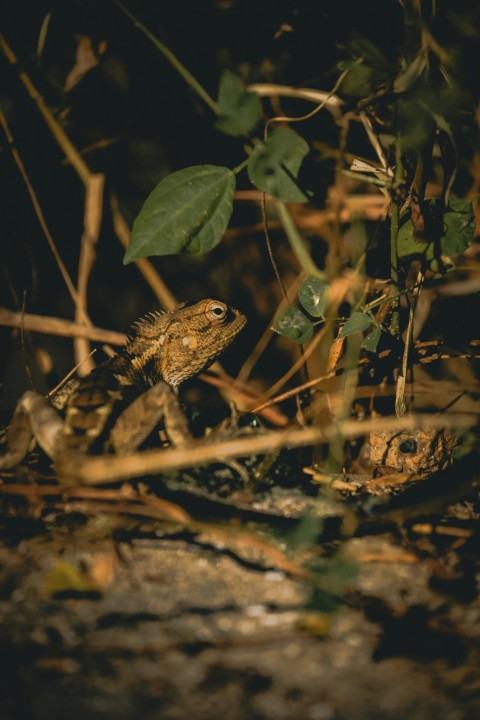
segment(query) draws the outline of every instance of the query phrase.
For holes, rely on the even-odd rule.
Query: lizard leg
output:
[[[13,467],[21,462],[28,453],[32,439],[36,440],[42,449],[49,457],[53,458],[58,436],[62,429],[63,422],[47,399],[34,391],[27,391],[20,400],[14,413],[7,435],[6,441],[7,449],[6,453],[0,456],[0,469]]]
[[[133,401],[118,418],[110,434],[110,440],[116,453],[123,455],[133,452],[148,436],[154,429],[163,417],[167,435],[173,446],[181,446],[190,440],[191,436],[185,416],[180,407],[177,396],[173,389],[165,382],[159,382]]]

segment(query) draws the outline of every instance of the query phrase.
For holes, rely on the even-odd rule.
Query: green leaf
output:
[[[308,277],[303,281],[298,294],[300,302],[305,310],[313,317],[323,317],[328,303],[328,292],[329,286],[325,283],[314,277]]]
[[[341,84],[339,92],[343,95],[359,98],[367,97],[375,90],[378,84],[385,77],[385,73],[381,70],[363,63],[351,60],[348,60],[339,62],[338,67],[341,71],[349,70]]]
[[[340,335],[343,337],[349,336],[353,334],[358,332],[362,332],[372,325],[372,320],[367,314],[360,312],[354,312],[348,319],[345,323],[341,331]]]
[[[216,122],[216,127],[224,133],[235,136],[248,135],[256,126],[260,118],[262,110],[260,98],[254,93],[248,93],[244,91],[243,84],[240,77],[227,70],[222,73],[220,81],[218,97],[217,101],[222,113]]]
[[[296,202],[307,202],[312,193],[302,189],[299,184],[298,179],[299,171],[303,160],[309,151],[309,146],[303,138],[290,128],[281,128],[273,131],[265,141],[259,141],[255,147],[249,159],[248,168],[248,174],[251,181],[258,188],[281,200]]]
[[[134,223],[130,242],[124,257],[125,264],[137,259],[152,255],[191,254],[205,253],[217,245],[222,238],[232,213],[235,176],[228,168],[210,165],[188,167],[172,174],[160,182],[148,197]]]
[[[283,335],[298,344],[303,344],[313,336],[313,326],[311,322],[302,311],[292,306],[289,306],[280,312],[275,319],[273,329],[280,334]]]
[[[452,199],[443,216],[443,232],[440,238],[440,255],[451,257],[457,256],[464,252],[473,240],[475,232],[475,221],[473,210],[472,201],[463,199]],[[436,261],[434,242],[427,243],[418,241],[415,236],[412,222],[409,214],[403,219],[399,230],[397,244],[399,258],[420,258],[430,263]],[[438,200],[429,200],[428,204],[434,213]]]
[[[380,328],[376,328],[365,337],[363,342],[363,346],[367,351],[372,352],[376,352],[379,341],[381,337],[382,332]]]
[[[475,220],[473,209],[472,201],[464,199],[452,199],[445,211],[444,218],[444,232],[441,239],[442,254],[449,256],[456,256],[464,252],[474,239],[475,233]]]

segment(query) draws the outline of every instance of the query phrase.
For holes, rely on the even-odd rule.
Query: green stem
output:
[[[244,161],[234,168],[232,169],[232,173],[236,175],[240,173],[248,164],[250,159],[248,156]]]
[[[398,288],[398,246],[397,248],[399,225],[399,207],[396,199],[393,198],[391,214],[391,230],[390,237],[391,253],[390,257],[391,267],[391,275],[392,283]],[[392,300],[392,318],[390,328],[395,337],[399,336],[400,329],[399,314],[399,295]]]
[[[398,137],[396,143],[395,149],[396,159],[396,165],[391,197],[391,216],[390,249],[391,279],[394,286],[400,290],[399,285],[399,280],[398,265],[399,261],[398,254],[398,240],[400,213],[400,189],[403,183],[403,168],[400,137]],[[400,333],[399,302],[399,296],[393,298],[392,305],[392,317],[390,329],[395,337],[399,337]]]
[[[179,73],[185,81],[210,108],[215,114],[220,116],[222,114],[220,108],[213,98],[209,95],[203,87],[190,72],[176,57],[169,48],[165,45],[139,21],[137,17],[133,14],[118,0],[113,0],[116,4],[133,23],[137,27],[142,31]]]
[[[326,276],[324,272],[319,269],[313,261],[305,246],[304,242],[294,223],[287,206],[283,201],[274,200],[277,213],[292,248],[302,268],[307,274],[318,278],[326,282]]]

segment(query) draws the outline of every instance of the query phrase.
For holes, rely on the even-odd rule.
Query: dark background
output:
[[[148,193],[162,177],[177,169],[206,162],[234,167],[245,158],[242,141],[222,134],[214,128],[214,116],[150,42],[111,0],[34,2],[4,0],[2,8],[2,30],[20,63],[14,69],[0,56],[1,102],[17,147],[52,234],[72,276],[76,276],[85,189],[64,158],[16,73],[21,69],[26,72],[93,171],[106,173],[107,192],[115,190],[124,216],[131,225]],[[221,72],[226,67],[238,73],[246,83],[271,82],[329,90],[339,76],[338,63],[348,57],[347,47],[352,38],[362,36],[371,40],[394,66],[405,40],[401,4],[393,0],[355,1],[199,1],[151,2],[145,0],[128,5],[142,23],[174,52],[214,98]],[[227,238],[207,256],[153,258],[156,267],[179,301],[214,294],[240,306],[250,318],[241,352],[238,347],[226,354],[225,364],[233,373],[256,342],[281,297],[260,233]],[[73,306],[38,223],[23,182],[1,132],[0,177],[1,275],[0,303],[8,308],[72,319]],[[141,314],[156,307],[158,303],[134,266],[122,265],[123,250],[113,232],[107,204],[97,254],[97,263],[90,278],[89,311],[95,325],[124,331]],[[464,132],[459,136],[461,159],[457,191],[463,193],[472,185],[469,164],[474,151],[472,111],[479,93],[478,7],[473,3],[442,2],[432,23],[437,41],[452,52],[458,83],[465,99]],[[25,365],[30,364],[35,384],[43,391],[72,367],[71,341],[26,333],[23,348],[18,331],[0,328],[1,414],[9,414],[22,390],[29,386]],[[88,36],[96,49],[106,40],[106,49],[98,65],[68,93],[62,89],[74,62],[78,36]],[[306,139],[318,138],[336,145],[339,131],[326,112],[301,128]],[[273,366],[277,376],[291,359],[281,346],[261,361],[256,372],[268,383]],[[274,237],[279,265],[285,278],[299,269],[281,233]],[[260,222],[259,206],[237,202],[231,226],[236,228]],[[54,374],[46,379],[37,371],[33,350],[42,344],[53,358]],[[317,169],[318,206],[322,202],[333,172],[327,165]],[[457,328],[466,322],[463,304],[451,312]],[[298,115],[312,108],[298,103],[290,108],[287,101],[283,106]],[[321,263],[326,247],[319,239],[313,251]],[[41,53],[37,46],[48,13],[50,17]],[[238,177],[238,188],[252,189],[245,172]]]

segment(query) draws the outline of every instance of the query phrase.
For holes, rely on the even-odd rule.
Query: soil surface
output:
[[[251,511],[225,520],[219,536],[219,520],[192,531],[178,524],[103,512],[100,501],[91,506],[29,497],[29,501],[2,494],[2,542],[0,549],[1,720],[53,720],[62,718],[171,720],[228,718],[232,720],[361,720],[365,719],[456,720],[480,717],[480,602],[478,596],[478,491],[470,485],[469,498],[446,503],[443,510],[409,517],[404,508],[365,521],[367,508],[378,507],[379,498],[365,498],[354,507],[338,495],[316,506],[322,522],[316,543],[292,550],[291,535],[298,523],[287,515],[300,506],[298,492],[278,489]],[[318,567],[313,580],[281,566],[269,548],[276,548],[299,568]],[[256,511],[261,521],[266,507],[277,510],[275,533],[263,522],[251,525]]]

